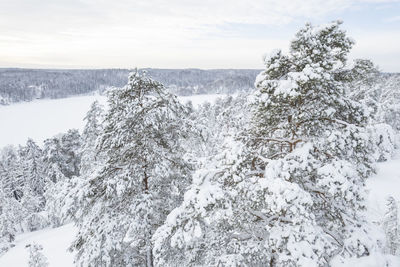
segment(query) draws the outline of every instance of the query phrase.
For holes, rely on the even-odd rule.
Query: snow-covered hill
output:
[[[72,224],[68,224],[58,228],[52,229],[50,228],[17,236],[16,246],[10,250],[0,258],[0,267],[23,267],[28,266],[28,251],[25,246],[34,242],[43,245],[43,254],[47,257],[51,267],[73,267],[73,255],[67,249],[73,239],[76,230]],[[380,221],[385,211],[386,198],[390,195],[400,200],[400,150],[393,160],[378,164],[378,173],[369,179],[367,185],[370,191],[368,202],[368,207],[369,213],[374,221]],[[365,258],[361,261],[358,259],[349,261],[346,265],[336,264],[335,267],[344,266],[354,267],[355,265],[365,267],[383,267],[385,263],[379,261],[379,257],[373,257]],[[400,259],[392,257],[392,266],[400,266]]]
[[[105,103],[107,99],[103,96],[97,95],[92,95],[88,96],[82,96],[51,100],[38,100],[31,102],[19,103],[6,106],[0,106],[0,148],[9,144],[16,145],[25,143],[28,138],[32,138],[35,142],[40,142],[55,135],[66,131],[73,128],[81,130],[84,125],[83,119],[90,106],[93,101],[97,100],[101,103]],[[199,95],[179,97],[182,102],[192,101],[194,106],[203,103],[207,101],[212,102],[219,97],[224,96],[217,94],[212,94],[208,95]]]

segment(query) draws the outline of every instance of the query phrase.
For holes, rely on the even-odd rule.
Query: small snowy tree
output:
[[[181,193],[189,178],[188,165],[185,160],[181,140],[186,136],[183,118],[186,114],[186,110],[173,95],[167,93],[163,85],[136,71],[130,75],[128,84],[124,87],[112,89],[108,93],[109,108],[105,116],[104,127],[96,151],[105,157],[105,165],[90,177],[83,189],[87,204],[82,208],[82,219],[78,220],[79,232],[71,249],[77,250],[77,263],[86,266],[152,266],[153,262],[151,237],[156,229],[160,226],[169,212],[179,204]]]
[[[47,258],[45,256],[42,251],[43,249],[43,247],[41,245],[34,243],[27,246],[27,247],[29,250],[29,263],[28,261],[29,267],[45,267],[49,266]]]

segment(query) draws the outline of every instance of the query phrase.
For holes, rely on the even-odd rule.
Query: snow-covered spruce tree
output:
[[[75,176],[79,176],[80,174],[81,151],[82,147],[82,139],[80,134],[77,129],[71,129],[61,136],[61,143],[62,161],[61,170],[64,175],[69,178]]]
[[[65,222],[71,220],[78,220],[82,215],[82,211],[81,207],[87,206],[85,193],[88,186],[87,180],[97,172],[99,168],[101,168],[104,163],[103,155],[96,150],[96,144],[102,130],[102,124],[104,117],[104,110],[102,105],[100,105],[98,101],[92,102],[92,104],[84,119],[86,123],[82,133],[82,144],[81,153],[80,176],[74,176],[69,179],[65,179],[57,184],[52,190],[52,193],[56,195],[51,197],[54,203],[52,209],[58,213],[60,222]]]
[[[82,140],[78,130],[74,129],[70,129],[65,133],[45,140],[44,142],[43,155],[44,153],[43,159],[45,166],[45,170],[46,174],[51,181],[55,183],[66,178],[70,178],[73,176],[79,176],[80,165],[81,157],[80,153],[81,153]]]
[[[102,105],[100,105],[98,101],[94,101],[91,106],[84,119],[86,123],[84,129],[82,133],[82,153],[80,172],[83,176],[90,172],[92,168],[93,163],[100,162],[100,160],[95,157],[100,156],[95,154],[96,141],[100,134],[102,129],[102,125],[104,114],[104,109]]]
[[[43,150],[43,160],[45,168],[45,172],[48,179],[54,183],[56,183],[61,180],[65,179],[65,175],[61,171],[61,167],[63,159],[61,148],[61,142],[58,137],[54,137],[45,140]]]
[[[32,139],[28,139],[28,140],[25,146],[20,147],[19,151],[19,155],[21,159],[21,167],[23,174],[25,187],[29,187],[33,194],[42,200],[41,207],[45,206],[43,197],[47,181],[46,176],[44,171],[43,154],[42,150],[40,148]]]
[[[390,196],[387,201],[387,210],[382,223],[385,232],[386,238],[386,243],[385,247],[386,253],[398,256],[400,255],[400,224],[399,207],[398,203],[395,198]]]
[[[343,71],[338,74],[346,83],[346,92],[352,100],[354,100],[362,104],[366,109],[366,114],[368,118],[368,130],[373,148],[373,156],[376,161],[382,161],[390,159],[395,151],[396,143],[396,132],[388,122],[391,122],[382,117],[382,105],[385,101],[384,93],[386,90],[382,85],[382,74],[379,73],[378,68],[374,65],[372,61],[364,59],[357,59],[351,68]],[[384,114],[389,113],[395,114],[395,112],[387,112],[386,109]]]
[[[194,137],[199,141],[190,140],[191,143],[197,144],[190,149],[196,150],[194,157],[198,158],[214,156],[221,148],[224,142],[224,138],[233,132],[237,132],[249,120],[248,103],[248,94],[240,94],[234,97],[230,96],[216,99],[214,104],[207,102],[200,106],[192,112],[190,118],[194,123],[194,127],[198,130],[198,134]]]
[[[15,236],[23,230],[23,226],[22,224],[25,218],[26,210],[17,199],[15,199],[14,195],[7,192],[4,188],[2,179],[0,181],[0,237],[0,255],[7,251],[12,245],[15,239]]]
[[[22,172],[22,170],[20,167],[20,159],[17,151],[15,147],[11,146],[7,146],[0,150],[0,177],[5,194],[9,197],[13,197],[17,200],[20,200],[22,196],[22,190],[24,183]]]
[[[153,266],[152,243],[151,238],[154,232],[162,223],[169,212],[179,204],[183,190],[188,183],[189,167],[184,158],[184,151],[180,142],[186,136],[183,118],[186,116],[186,108],[180,104],[175,96],[168,93],[163,85],[136,71],[130,75],[128,84],[122,88],[116,88],[108,91],[108,110],[105,116],[104,126],[96,151],[104,155],[105,163],[101,170],[88,179],[88,186],[84,186],[86,200],[86,206],[82,207],[82,219],[78,221],[79,232],[71,248],[77,251],[76,263],[80,266]]]
[[[396,74],[382,74],[378,83],[379,93],[378,100],[377,121],[386,123],[392,126],[396,131],[400,131],[400,92],[399,88],[400,84],[400,75]]]
[[[27,246],[27,247],[29,250],[29,263],[28,261],[29,267],[46,267],[49,265],[48,262],[47,258],[45,256],[42,252],[43,248],[41,245],[34,243]]]
[[[65,133],[46,140],[45,139],[43,152],[44,156],[43,160],[45,165],[45,172],[47,177],[48,183],[45,194],[46,202],[46,209],[48,216],[48,220],[50,224],[56,227],[62,225],[65,221],[63,206],[63,200],[68,193],[67,189],[70,188],[70,180],[80,175],[80,168],[82,144],[82,139],[79,133],[75,128]]]
[[[197,158],[196,162],[197,170],[194,175],[191,187],[185,194],[183,203],[169,215],[165,223],[156,232],[153,238],[155,242],[155,257],[157,266],[190,266],[194,265],[205,266],[210,265],[209,257],[205,244],[212,247],[210,238],[200,238],[203,228],[209,227],[202,219],[210,216],[207,212],[207,206],[222,205],[229,199],[221,188],[222,184],[218,184],[211,178],[218,173],[222,174],[224,170],[219,169],[216,163],[226,157],[230,160],[231,156],[237,156],[236,150],[241,148],[234,146],[235,142],[231,137],[248,122],[247,95],[241,94],[234,97],[219,98],[214,104],[206,103],[194,111],[191,118],[200,131],[201,141],[197,143]],[[207,229],[207,233],[212,236],[211,230]],[[188,250],[182,250],[185,243]],[[224,216],[222,212],[216,216]],[[226,149],[221,153],[222,148]]]
[[[221,153],[215,167],[199,174],[201,178],[196,178],[182,205],[171,213],[164,224],[155,235],[155,246],[156,262],[161,266],[174,266],[177,258],[179,264],[186,266],[328,266],[334,257],[337,261],[349,257],[361,257],[370,253],[374,245],[367,235],[367,224],[362,214],[364,209],[364,181],[372,171],[368,137],[365,127],[367,121],[363,106],[347,97],[342,73],[348,53],[353,43],[340,28],[340,22],[334,22],[317,28],[308,24],[296,34],[287,56],[278,50],[265,59],[266,69],[257,77],[253,105],[253,116],[249,132],[227,143],[225,152]]]

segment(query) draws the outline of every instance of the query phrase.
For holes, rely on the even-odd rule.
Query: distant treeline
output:
[[[75,95],[92,93],[97,91],[102,92],[107,88],[113,86],[120,87],[126,84],[128,75],[131,70],[125,69],[107,69],[85,70],[61,70],[39,69],[22,69],[11,68],[7,69],[0,69],[0,104],[6,104],[44,98],[61,98]],[[143,69],[153,78],[161,82],[173,92],[178,95],[187,95],[213,93],[232,93],[240,91],[247,91],[252,88],[256,77],[260,70],[237,69],[211,70],[189,69]]]

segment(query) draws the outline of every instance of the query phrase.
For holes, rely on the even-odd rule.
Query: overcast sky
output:
[[[203,0],[0,0],[0,67],[71,68],[123,68],[144,67],[167,68],[263,68],[261,56],[275,48],[287,49],[289,43],[296,32],[307,21],[317,24],[325,23],[336,19],[344,20],[343,26],[356,42],[351,58],[371,58],[383,71],[400,72],[400,0]]]

